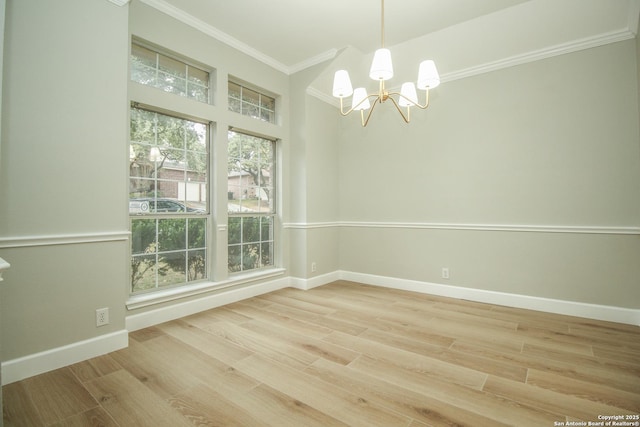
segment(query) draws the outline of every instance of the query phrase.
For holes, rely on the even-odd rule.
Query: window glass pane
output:
[[[209,74],[207,72],[191,66],[188,66],[188,71],[189,79],[188,77],[189,82],[198,85],[202,87],[209,87]]]
[[[241,85],[229,81],[228,84],[228,93],[230,98],[241,99]]]
[[[208,94],[208,88],[190,83],[189,82],[187,92],[188,90],[188,97],[192,98],[200,102],[209,103]]]
[[[242,265],[241,267],[243,271],[248,270],[255,269],[260,267],[260,244],[248,244],[242,246]]]
[[[186,219],[160,219],[158,226],[158,241],[159,251],[173,251],[182,249],[186,249]],[[158,201],[158,205],[165,203],[167,208],[170,209],[175,202],[169,201]]]
[[[257,92],[252,90],[245,87],[243,87],[242,94],[242,102],[257,106],[259,105],[259,100],[260,94]]]
[[[264,216],[262,217],[261,218],[261,240],[266,241],[273,240],[273,218],[270,216]]]
[[[241,229],[242,217],[228,217],[228,244],[233,245],[241,243]]]
[[[267,122],[274,123],[275,123],[275,112],[263,109],[260,112],[260,119]]]
[[[228,268],[229,272],[238,272],[242,271],[242,263],[241,248],[240,244],[235,246],[229,246],[228,251]]]
[[[155,288],[157,284],[156,283],[157,272],[156,267],[156,255],[137,256],[133,256],[131,262],[131,275],[132,291],[135,292],[142,291]]]
[[[273,141],[236,132],[230,131],[228,141],[228,212],[256,212],[263,211],[272,205],[273,192],[272,185],[272,175],[274,152],[274,145]]]
[[[190,66],[184,62],[155,51],[149,48],[143,47],[134,43],[131,49],[131,80],[158,88],[167,92],[204,102],[209,102],[209,72]]]
[[[272,266],[274,265],[273,256],[273,242],[269,242],[261,244],[261,267]]]
[[[229,110],[254,118],[272,123],[275,123],[275,98],[263,94],[255,90],[250,89],[239,84],[229,81],[228,84],[228,100]]]
[[[167,57],[163,55],[159,55],[159,70],[168,74],[176,77],[180,77],[186,80],[186,64],[171,58]]]
[[[135,64],[143,65],[148,67],[155,68],[157,64],[157,54],[151,50],[146,48],[139,45],[133,44],[131,48],[131,54],[134,59],[135,57]]]
[[[132,254],[146,254],[155,252],[156,248],[156,221],[153,219],[134,219],[132,222]]]
[[[206,278],[206,250],[197,250],[193,251],[188,251],[188,264],[187,281],[193,281],[198,280]]]
[[[259,241],[260,236],[259,231],[259,227],[260,223],[258,217],[244,217],[242,223],[242,242],[244,243],[255,242]]]
[[[177,252],[173,253],[159,254],[158,268],[159,272],[158,279],[158,287],[163,287],[178,284],[186,283],[186,252]]]
[[[201,249],[206,247],[206,218],[198,218],[196,219],[192,218],[188,220],[188,249]]]

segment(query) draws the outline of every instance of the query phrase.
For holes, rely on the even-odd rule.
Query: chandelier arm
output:
[[[361,119],[362,127],[366,127],[372,115],[374,109],[377,104],[382,102],[380,97],[378,95],[377,97],[374,101],[368,114],[366,120],[364,118],[364,110],[361,110]]]
[[[357,104],[345,112],[343,109],[343,99],[344,98],[340,97],[340,112],[342,116],[346,116],[353,112],[353,111],[367,100],[371,98],[375,98],[377,99],[373,101],[374,107],[376,102],[380,102],[380,96],[377,94],[371,94],[364,98]]]
[[[413,106],[415,106],[421,109],[426,109],[429,105],[429,91],[430,90],[426,89],[426,93],[425,104],[423,105],[420,104],[415,102],[415,101],[410,99],[398,92],[392,92],[388,93],[389,97],[392,95],[398,95],[399,98],[403,98],[408,101],[413,103]]]
[[[410,107],[407,107],[407,115],[406,115],[402,112],[401,108],[394,98],[390,97],[389,99],[391,100],[393,104],[396,108],[402,117],[406,124],[410,122]]]

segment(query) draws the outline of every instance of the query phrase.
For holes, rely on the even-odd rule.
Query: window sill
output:
[[[272,269],[236,275],[226,280],[219,282],[201,282],[168,289],[137,295],[130,296],[126,303],[127,310],[132,310],[172,301],[205,293],[219,290],[255,281],[267,279],[284,275],[287,270],[283,268]]]

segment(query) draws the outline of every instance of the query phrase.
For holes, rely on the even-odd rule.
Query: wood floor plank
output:
[[[144,346],[136,341],[131,341],[128,348],[113,353],[112,357],[125,369],[138,380],[160,397],[166,398],[196,385],[199,380],[187,372],[184,376],[184,365],[180,364],[175,368],[167,361],[163,359],[164,352],[156,353],[158,352],[150,351],[147,345],[157,339],[163,338],[159,337],[145,342]]]
[[[87,411],[65,419],[47,427],[119,427],[117,423],[113,419],[102,407],[97,407]]]
[[[227,393],[227,396],[238,405],[255,414],[261,421],[262,425],[266,425],[275,427],[288,426],[323,427],[327,427],[331,426],[342,427],[347,425],[331,416],[315,409],[297,399],[280,392],[265,384],[262,384],[245,394]]]
[[[497,349],[502,349],[514,351],[520,351],[524,342],[523,337],[518,336],[516,331],[507,331],[497,328],[484,327],[459,321],[448,319],[435,318],[429,321],[424,327],[429,329],[431,332],[446,336],[472,343],[478,343],[485,344]]]
[[[139,381],[135,377],[125,370],[120,370],[85,383],[88,390],[108,413],[112,416],[118,425],[123,426],[157,427],[159,426],[194,427],[189,421],[177,412],[163,399],[154,393]]]
[[[52,424],[69,417],[99,406],[97,402],[87,391],[68,367],[59,369],[34,377],[30,378],[25,381],[26,388],[33,401],[37,402],[38,411],[45,425]]]
[[[45,426],[37,407],[38,401],[34,401],[26,388],[25,381],[17,382],[3,386],[3,418],[5,427],[36,427]]]
[[[336,330],[347,334],[356,335],[367,329],[367,327],[363,325],[333,318],[329,315],[325,316],[311,313],[298,309],[285,306],[279,304],[275,304],[269,307],[269,310],[276,310],[284,315],[322,327],[326,327],[332,330]]]
[[[503,423],[511,425],[538,427],[552,424],[558,420],[558,415],[529,406],[521,402],[490,394],[479,390],[453,383],[413,370],[402,368],[386,361],[378,360],[368,356],[362,356],[352,363],[350,367],[372,376],[435,399],[439,399],[458,407],[470,411],[499,423]]]
[[[118,370],[123,368],[108,354],[106,355],[100,356],[68,366],[70,369],[79,380],[79,381],[84,382]]]
[[[563,332],[549,331],[548,329],[540,328],[525,327],[521,325],[518,329],[518,335],[524,338],[525,345],[529,344],[556,349],[580,355],[593,355],[593,351],[592,346],[593,342],[583,337],[577,336],[569,332]]]
[[[461,366],[449,363],[379,343],[359,337],[355,337],[340,333],[334,332],[323,340],[348,348],[352,350],[386,362],[432,378],[450,382],[470,388],[480,389],[486,380],[487,374]]]
[[[305,336],[293,331],[275,327],[273,324],[263,324],[256,321],[247,323],[241,326],[256,333],[269,338],[272,343],[279,343],[283,346],[294,348],[298,351],[305,352],[311,355],[313,360],[308,363],[312,363],[319,357],[346,365],[361,354],[344,347],[335,345],[329,342]]]
[[[640,368],[640,352],[632,351],[624,351],[616,348],[616,346],[594,345],[593,348],[594,355],[602,359],[607,359],[613,361],[622,362],[626,363],[631,366],[636,368],[636,373],[638,368]]]
[[[593,383],[557,375],[547,372],[531,369],[527,378],[527,383],[539,387],[559,392],[564,395],[574,396],[613,407],[630,411],[626,413],[636,413],[640,414],[640,389],[635,393],[617,389],[609,385],[618,384],[619,377],[611,377],[607,384]],[[636,378],[636,383],[640,385],[640,378]]]
[[[411,419],[369,402],[361,396],[348,392],[314,377],[295,370],[259,355],[253,355],[234,364],[235,368],[251,376],[277,390],[294,398],[351,426],[406,426],[410,423]]]
[[[303,371],[324,381],[338,386],[345,390],[355,392],[368,400],[431,426],[449,426],[453,425],[462,426],[493,425],[493,426],[508,425],[486,418],[462,408],[451,405],[445,402],[371,376],[350,368],[323,359],[319,359]]]
[[[301,370],[317,359],[318,357],[285,342],[275,342],[250,328],[242,327],[248,322],[238,325],[228,323],[220,322],[218,331],[211,331],[230,341],[254,353],[262,354],[272,359]]]
[[[490,376],[485,384],[483,391],[494,394],[501,397],[515,400],[551,413],[557,414],[559,422],[568,417],[572,417],[586,422],[590,421],[594,422],[598,421],[598,415],[621,413],[625,411],[615,407],[570,395],[565,394],[560,391],[556,391],[544,388],[539,388],[534,385],[517,382],[494,376]]]
[[[259,426],[262,424],[258,415],[252,415],[251,411],[248,411],[229,400],[222,394],[207,385],[199,384],[193,388],[185,391],[167,400],[171,407],[196,426],[225,426],[234,427]]]
[[[630,375],[638,377],[640,383],[640,363],[633,363],[621,356],[616,357],[612,355],[608,357],[602,357],[598,355],[591,356],[587,355],[583,356],[544,347],[539,347],[534,345],[524,344],[522,352],[523,355],[532,355],[562,362],[573,363],[585,368],[608,371],[613,379],[618,376],[628,376]]]
[[[296,319],[278,312],[277,310],[270,310],[270,306],[260,309],[247,305],[237,304],[231,309],[235,312],[239,313],[252,319],[275,325],[277,327],[282,327],[309,336],[317,338],[322,338],[330,333],[333,329]]]
[[[359,337],[369,339],[387,345],[422,355],[448,363],[466,367],[479,372],[500,376],[522,382],[525,381],[527,374],[527,368],[509,363],[504,362],[490,358],[471,355],[428,343],[418,341],[394,334],[385,333],[378,331],[368,330],[359,335]]]
[[[333,312],[335,309],[326,305],[322,305],[285,296],[278,293],[262,295],[260,298],[271,303],[276,303],[312,313],[323,315]]]
[[[215,334],[208,332],[189,323],[189,320],[180,320],[160,325],[160,328],[167,334],[175,338],[181,342],[185,343],[220,361],[230,365],[236,361],[253,354],[253,352],[226,339]],[[220,328],[219,325],[209,323],[207,326],[213,329]]]

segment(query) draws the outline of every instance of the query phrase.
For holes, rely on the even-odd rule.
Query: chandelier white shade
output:
[[[421,90],[432,89],[436,87],[440,84],[440,78],[433,60],[426,60],[420,63],[417,84],[417,88]]]
[[[369,75],[371,79],[376,80],[381,80],[385,81],[391,79],[393,76],[393,69],[391,57],[391,53],[389,49],[383,48],[376,50],[372,63]]]
[[[333,88],[333,97],[347,97],[353,95],[353,90],[349,76],[347,70],[340,70],[335,73]]]
[[[355,89],[353,94],[352,101],[352,110],[361,111],[369,109],[371,107],[367,95],[366,89],[361,87]]]
[[[335,72],[332,95],[340,99],[340,112],[344,117],[354,111],[360,111],[362,126],[366,126],[376,105],[390,100],[396,108],[406,123],[410,123],[410,107],[425,109],[429,106],[429,90],[437,87],[440,83],[440,78],[437,69],[433,60],[422,61],[419,66],[416,84],[412,82],[406,82],[402,84],[400,92],[390,92],[385,87],[385,82],[393,77],[393,67],[390,50],[384,47],[384,0],[381,0],[381,35],[382,47],[375,51],[369,74],[370,79],[380,82],[378,93],[368,94],[364,87],[353,89],[350,77],[347,70],[339,70]],[[425,91],[425,101],[423,105],[418,102],[418,96],[416,88]],[[343,99],[352,95],[351,108],[345,112]],[[370,110],[366,117],[364,111]],[[406,114],[401,108],[406,108]]]

